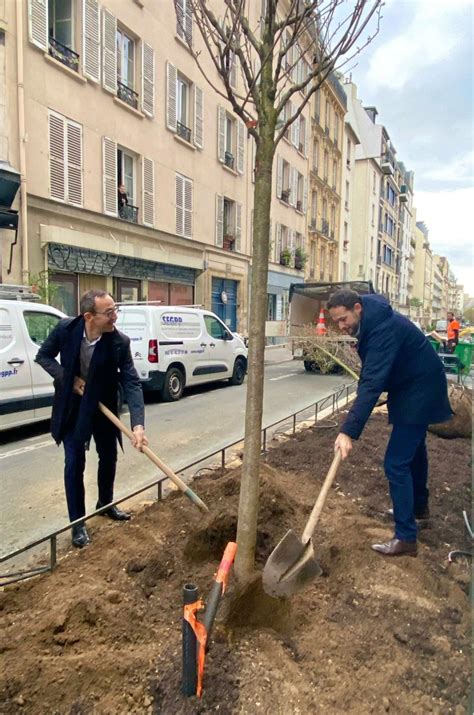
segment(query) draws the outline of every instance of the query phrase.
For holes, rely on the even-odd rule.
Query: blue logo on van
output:
[[[182,319],[180,316],[170,315],[162,315],[161,318],[162,322],[167,324],[174,323],[172,324],[182,323]]]

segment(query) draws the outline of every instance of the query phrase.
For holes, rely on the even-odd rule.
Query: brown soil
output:
[[[470,441],[445,440],[429,435],[432,525],[420,533],[419,558],[384,559],[370,549],[371,543],[391,536],[391,526],[382,513],[389,504],[382,463],[388,432],[385,416],[373,415],[349,462],[344,463],[326,503],[314,540],[323,575],[287,603],[263,596],[259,580],[240,599],[232,580],[214,628],[206,665],[203,699],[185,698],[180,694],[181,662],[181,595],[183,583],[195,582],[205,596],[227,541],[235,538],[239,469],[195,479],[194,488],[212,509],[206,519],[182,496],[174,493],[164,502],[146,509],[127,524],[91,523],[92,546],[80,552],[68,552],[54,573],[6,589],[0,595],[4,637],[2,648],[4,664],[0,678],[0,713],[97,715],[135,713],[267,713],[284,715],[314,713],[421,713],[467,713],[470,665],[468,594],[470,564],[464,560],[448,565],[447,552],[470,547],[462,516],[470,501]],[[314,428],[302,432],[270,451],[263,466],[257,561],[260,569],[274,546],[290,527],[300,533],[331,461],[335,428]]]

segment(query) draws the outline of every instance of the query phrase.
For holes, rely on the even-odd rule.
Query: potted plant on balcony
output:
[[[305,253],[303,249],[299,247],[295,249],[295,268],[299,270],[305,269],[304,268],[304,267],[308,259],[308,257],[306,253]]]
[[[280,264],[284,266],[289,266],[291,261],[291,251],[287,248],[282,249],[282,250],[280,254]]]
[[[229,234],[224,234],[223,239],[223,246],[224,250],[233,251],[234,249],[234,242],[235,238],[233,234],[227,233]]]

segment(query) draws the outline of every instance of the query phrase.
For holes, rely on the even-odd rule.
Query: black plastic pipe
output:
[[[181,690],[184,696],[191,696],[196,695],[197,683],[197,640],[193,629],[190,624],[184,617],[184,608],[183,611],[182,634],[182,683]],[[193,584],[186,584],[183,588],[183,606],[185,607],[198,601],[198,587]]]

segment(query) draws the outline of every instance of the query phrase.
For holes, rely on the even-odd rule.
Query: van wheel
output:
[[[169,368],[165,376],[164,384],[162,390],[162,396],[165,401],[169,402],[178,400],[181,398],[184,388],[184,377],[182,372],[177,368]]]
[[[232,376],[228,382],[232,385],[236,385],[236,386],[240,385],[244,382],[246,371],[246,365],[244,360],[238,357],[235,362]]]
[[[305,360],[304,363],[304,367],[307,372],[313,372],[319,373],[320,371],[316,364],[312,361]]]

